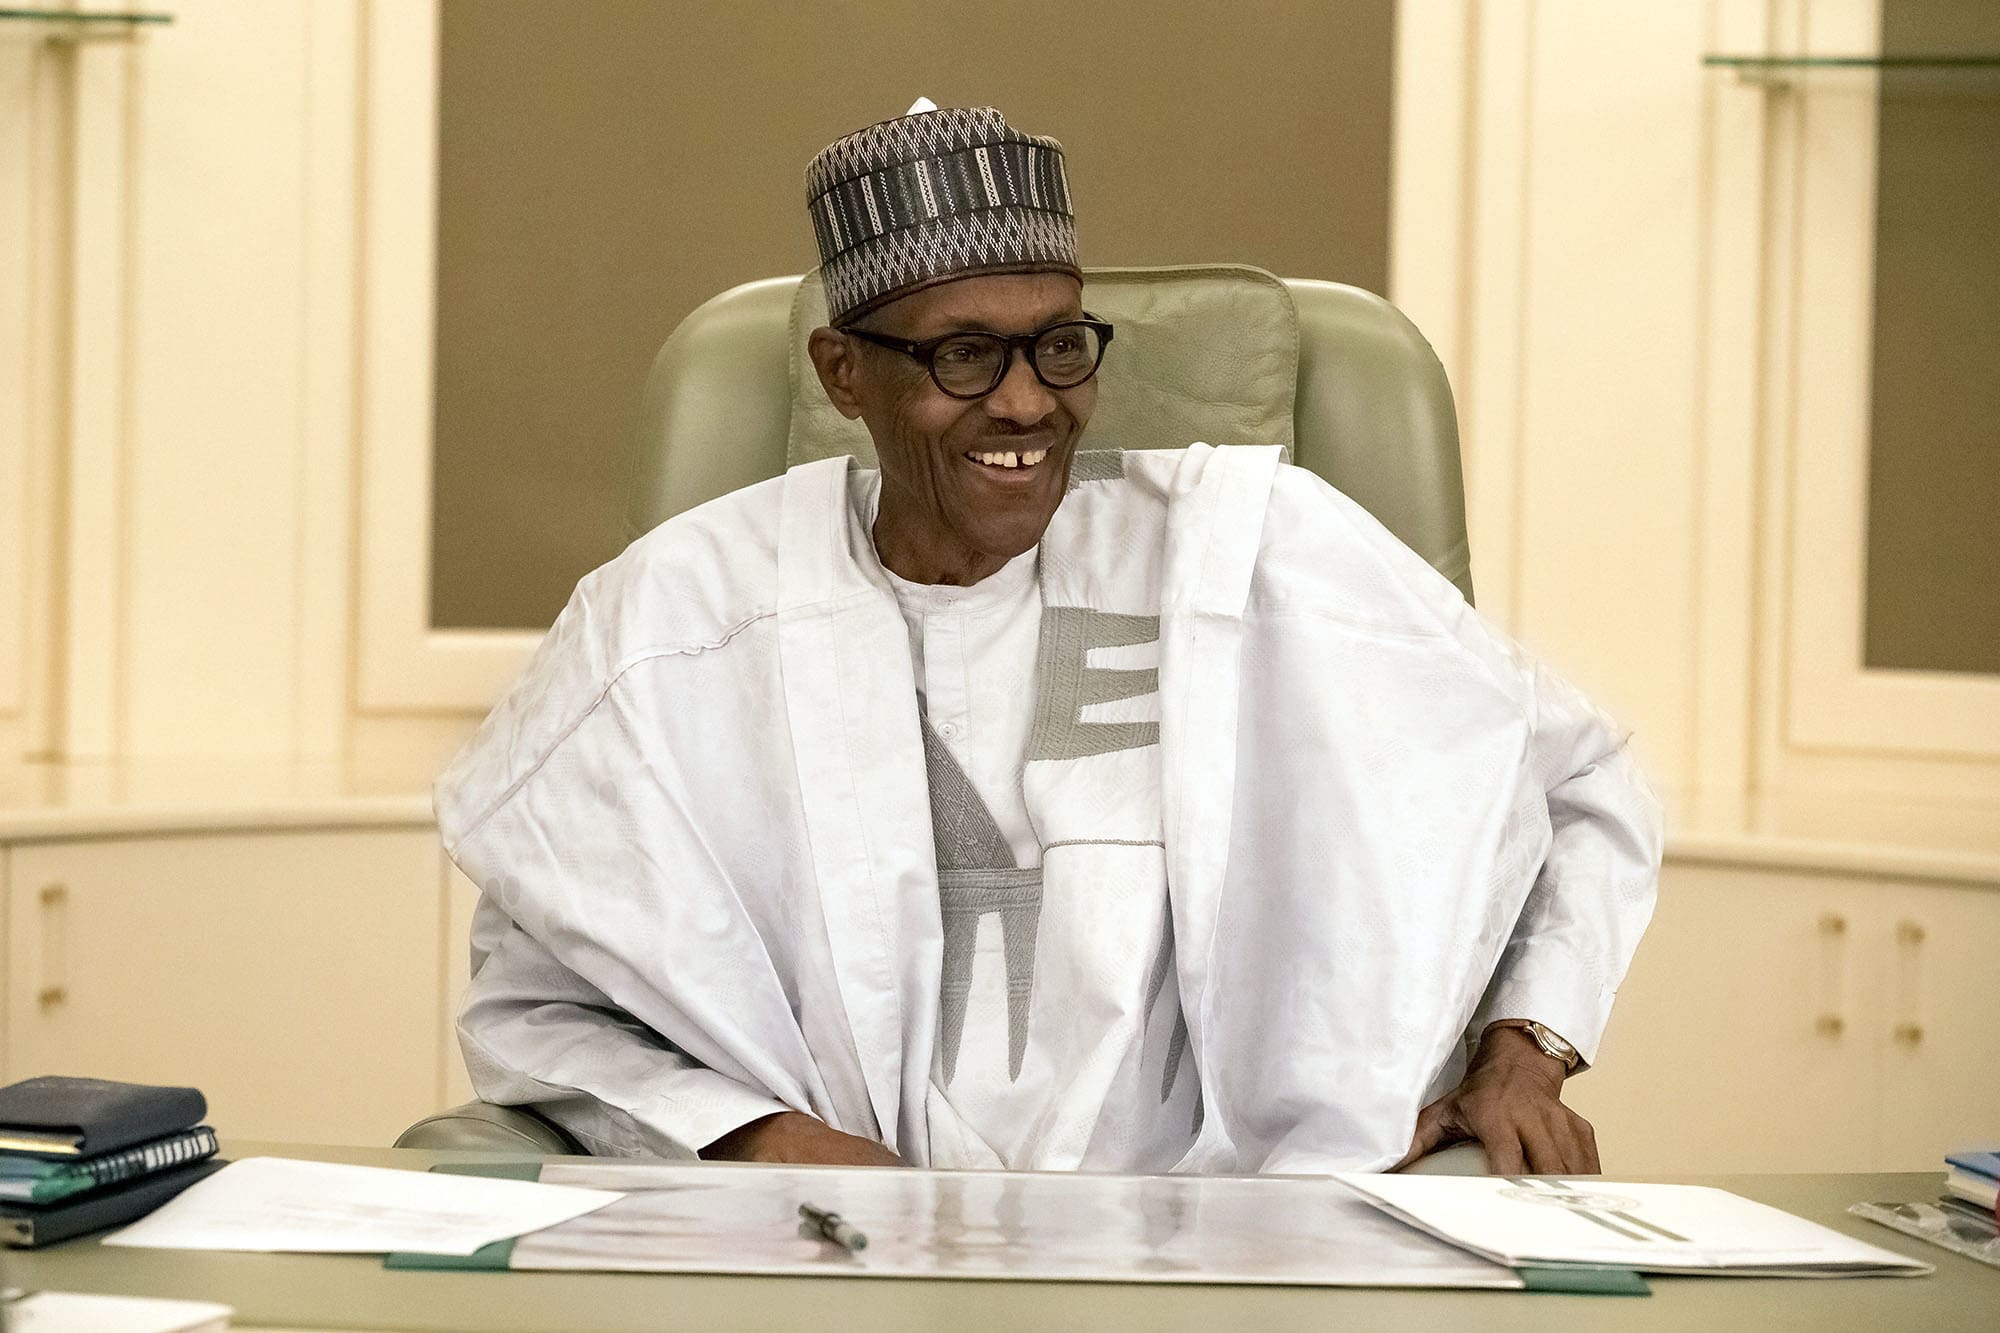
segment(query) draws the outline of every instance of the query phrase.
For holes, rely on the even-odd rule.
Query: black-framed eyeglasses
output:
[[[921,341],[910,341],[851,327],[843,330],[873,344],[905,354],[924,365],[937,387],[949,397],[965,400],[979,399],[999,388],[1011,366],[1016,348],[1021,350],[1038,381],[1050,389],[1072,389],[1095,375],[1114,332],[1113,326],[1086,313],[1085,319],[1060,322],[1026,334],[1006,335],[981,331],[958,331]]]

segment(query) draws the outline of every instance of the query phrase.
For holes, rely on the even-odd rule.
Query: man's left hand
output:
[[[1487,1029],[1460,1085],[1421,1111],[1411,1149],[1397,1170],[1440,1147],[1469,1138],[1483,1144],[1493,1174],[1597,1174],[1601,1168],[1591,1124],[1561,1104],[1560,1095],[1567,1071],[1562,1062],[1544,1053],[1529,1034],[1517,1027]]]

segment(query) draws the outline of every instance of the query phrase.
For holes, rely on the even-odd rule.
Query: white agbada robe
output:
[[[1036,699],[1022,797],[1043,858],[1020,1077],[1058,1073],[1020,1166],[1303,1172],[1387,1166],[1403,1155],[1423,1099],[1453,1078],[1464,1034],[1497,1017],[1534,1016],[1592,1052],[1651,907],[1659,855],[1659,812],[1607,721],[1475,615],[1452,586],[1345,497],[1266,448],[1079,455],[1072,487],[1040,545]],[[804,466],[668,521],[583,583],[518,685],[438,783],[445,846],[483,891],[460,1039],[482,1098],[538,1105],[600,1153],[681,1153],[768,1111],[797,1108],[925,1164],[977,1164],[939,1110],[936,1080],[953,921],[1024,915],[1023,867],[939,868],[945,849],[980,845],[978,820],[934,818],[908,629],[856,506],[874,479],[835,460]],[[1150,895],[1167,939],[1179,1013],[1108,991],[1087,960],[1127,956]],[[1133,1120],[1135,1073],[1179,1045],[1187,1103]],[[977,910],[952,914],[943,882],[954,880]]]

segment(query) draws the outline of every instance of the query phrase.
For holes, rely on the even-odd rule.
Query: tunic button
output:
[[[946,739],[955,739],[959,736],[961,728],[957,722],[947,721],[940,725],[939,732]]]

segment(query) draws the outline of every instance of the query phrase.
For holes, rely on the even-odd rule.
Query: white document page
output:
[[[544,1165],[542,1180],[618,1190],[626,1196],[601,1211],[523,1238],[512,1247],[510,1268],[875,1276],[1519,1289],[1518,1274],[1418,1232],[1381,1213],[1329,1178],[1155,1176],[989,1171],[609,1163]],[[800,1228],[801,1202],[837,1213],[867,1236],[867,1247],[854,1254]]]
[[[493,1242],[548,1227],[603,1207],[621,1197],[615,1192],[479,1177],[272,1158],[251,1158],[233,1163],[194,1185],[146,1217],[105,1238],[103,1244],[152,1248],[277,1252],[372,1253],[404,1251],[463,1256]]]
[[[1,1319],[9,1333],[220,1333],[228,1328],[234,1309],[227,1305],[194,1301],[43,1291],[7,1305]]]
[[[1344,1174],[1336,1178],[1397,1217],[1433,1235],[1506,1264],[1611,1266],[1654,1272],[1699,1272],[1750,1275],[1922,1274],[1932,1267],[1774,1208],[1711,1187],[1545,1178],[1456,1177]]]

